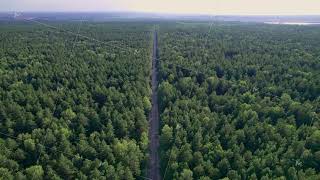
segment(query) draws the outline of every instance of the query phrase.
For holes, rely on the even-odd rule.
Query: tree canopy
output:
[[[80,22],[44,22],[63,30],[52,29],[38,24],[16,21],[18,22],[0,22],[0,37],[1,41],[0,56],[0,119],[0,138],[0,179],[135,179],[139,176],[144,176],[148,154],[148,123],[147,119],[150,109],[150,76],[152,37],[152,25],[147,23],[104,23],[82,22],[80,34],[84,36],[76,36],[67,32],[77,32]]]
[[[188,23],[168,23],[160,26],[159,35],[160,76],[159,95],[159,102],[161,106],[161,122],[162,126],[160,140],[162,172],[165,179],[320,179],[319,145],[320,113],[319,109],[320,91],[320,27],[283,26],[248,23],[224,23],[216,22],[212,25],[208,23]]]

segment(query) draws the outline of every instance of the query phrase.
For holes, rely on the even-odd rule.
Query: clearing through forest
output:
[[[158,153],[159,141],[159,121],[158,100],[157,93],[158,81],[157,60],[157,48],[158,41],[157,32],[155,29],[153,37],[153,45],[152,66],[152,81],[151,79],[152,87],[152,109],[149,116],[149,129],[150,151],[150,155],[148,171],[148,177],[153,180],[160,180],[160,166]]]

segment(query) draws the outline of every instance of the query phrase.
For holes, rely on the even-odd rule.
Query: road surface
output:
[[[149,116],[149,129],[150,151],[150,155],[148,171],[148,178],[152,179],[153,180],[160,180],[160,167],[158,151],[159,143],[159,121],[158,100],[157,93],[158,81],[157,60],[157,46],[158,42],[157,31],[155,30],[154,34],[153,45],[152,66],[152,81],[151,79],[152,87],[152,109]]]

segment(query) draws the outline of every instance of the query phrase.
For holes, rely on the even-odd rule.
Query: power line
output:
[[[62,32],[73,35],[77,37],[81,37],[92,41],[95,42],[102,44],[110,45],[110,43],[120,43],[117,41],[111,41],[107,42],[96,39],[85,35],[73,32],[65,29],[59,28],[55,26],[50,25],[42,22],[31,19],[25,19],[23,20],[28,21],[36,23],[49,28],[57,30],[57,32]],[[119,48],[121,47],[117,46],[118,48],[123,49],[125,48]],[[116,46],[115,44],[114,46]]]
[[[197,74],[201,74],[204,75],[206,74],[199,71],[193,69],[187,68],[183,66],[177,64],[171,63],[167,63],[167,65],[173,65],[177,67],[179,67],[183,69],[188,70]],[[205,48],[208,44],[208,39],[209,39],[213,24],[212,15],[210,15],[211,22],[210,20],[209,23],[210,21],[209,29],[207,33],[207,39],[206,37]],[[171,160],[172,153],[172,149],[171,148],[169,158],[166,166],[163,178],[163,180],[165,179],[166,174],[169,164]],[[175,140],[173,144],[175,144],[176,138],[175,139]],[[179,128],[177,124],[177,129]],[[218,5],[217,6],[218,8]]]
[[[174,148],[171,148],[170,151],[169,159],[168,160],[167,165],[165,169],[165,174],[164,172],[163,180],[164,180],[167,172],[168,167],[170,163],[172,154],[172,149]],[[175,137],[175,139],[176,139],[176,138]]]
[[[73,44],[70,55],[71,56],[74,49],[74,47],[78,37],[78,35],[80,32],[81,27],[82,23],[82,17],[80,23],[80,25],[79,23],[77,34],[73,43]],[[40,151],[38,158],[37,159],[37,164],[41,156],[41,152]],[[50,125],[49,126],[53,125],[52,124],[52,120],[50,120]],[[45,142],[46,142],[47,136],[45,136],[44,141]]]
[[[92,41],[98,43],[105,44],[109,45],[109,42],[102,41],[91,37],[80,34],[80,29],[82,25],[82,19],[79,26],[78,27],[77,33],[75,33],[71,31],[63,29],[44,23],[31,19],[24,19],[24,20],[36,23],[52,29],[55,29],[57,33],[62,32],[76,36],[73,44],[72,49],[73,50],[78,37],[81,37]],[[71,158],[76,157],[74,154],[70,154],[59,150],[57,149],[53,150],[53,148],[39,143],[36,143],[39,145],[56,152],[60,152],[62,154],[70,156]],[[0,134],[7,137],[21,141],[23,140],[17,137],[1,132],[0,133]],[[150,178],[143,176],[138,175],[134,175],[134,176],[139,177],[145,179],[151,180]],[[79,156],[79,158],[86,160],[90,160],[89,159]],[[41,155],[41,151],[37,160],[38,161]],[[104,126],[104,125],[99,122],[98,123],[99,125]],[[75,140],[80,140],[80,138],[75,138]],[[119,42],[117,41],[109,41],[112,42]],[[118,48],[123,49],[125,48],[120,48],[118,45]],[[52,123],[53,122],[49,123],[52,124]],[[46,140],[46,137],[45,138]]]
[[[73,43],[72,49],[71,50],[71,54],[73,52],[75,45],[79,36],[77,35],[75,38],[74,42]],[[83,21],[82,17],[80,23],[80,25],[79,23],[77,34],[80,34],[80,31]]]
[[[153,180],[152,179],[147,177],[136,175],[138,177],[149,180]]]
[[[163,178],[163,180],[165,179],[166,173],[171,160],[172,154],[173,147],[172,149],[171,147],[170,152],[169,158],[165,169],[165,170]],[[181,125],[177,124],[176,129],[177,130],[181,127],[179,126]],[[178,138],[174,138],[173,146],[176,142],[176,139]]]

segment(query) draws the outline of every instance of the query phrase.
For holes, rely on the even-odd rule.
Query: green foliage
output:
[[[170,83],[166,82],[162,82],[159,86],[158,92],[160,101],[160,109],[163,109],[169,105],[169,103],[175,100],[176,93],[175,89]]]
[[[160,141],[160,153],[162,176],[166,170],[166,179],[320,179],[320,113],[320,60],[320,32],[318,27],[281,26],[233,23],[215,23],[208,32],[208,23],[185,23],[159,22],[159,36],[160,50],[158,98],[161,116]],[[8,135],[0,134],[0,179],[138,179],[145,174],[148,146],[148,115],[152,108],[150,86],[151,29],[155,23],[139,22],[83,22],[80,33],[108,43],[98,43],[80,36],[76,40],[73,35],[62,32],[58,32],[43,26],[22,22],[0,22],[1,49],[0,54],[0,132]],[[48,22],[53,25],[75,32],[80,24],[76,22]]]
[[[143,105],[146,113],[149,113],[151,111],[152,105],[148,97],[144,97],[143,100]]]
[[[9,171],[8,169],[4,168],[0,168],[0,179],[3,180],[13,180],[13,176]]]
[[[193,172],[192,171],[188,169],[184,169],[178,179],[183,180],[192,180],[193,178]]]
[[[34,166],[32,166],[28,168],[25,170],[26,172],[27,177],[30,179],[38,180],[42,180],[44,175],[44,172],[42,166],[36,165]]]
[[[82,22],[80,34],[97,39],[107,43],[100,43],[81,36],[76,36],[37,24],[16,21],[12,22],[0,21],[0,28],[1,45],[0,54],[0,132],[11,136],[0,135],[0,179],[127,179],[135,179],[139,176],[145,176],[148,145],[148,114],[151,108],[150,93],[151,54],[150,49],[152,24],[141,22],[110,22],[106,23]],[[61,22],[45,22],[54,26],[74,32],[78,32],[79,22]]]
[[[320,83],[320,55],[319,50],[320,32],[318,27],[280,26],[215,22],[209,31],[210,26],[206,23],[195,24],[191,23],[167,23],[160,26],[159,40],[160,54],[161,59],[159,67],[160,77],[159,94],[161,119],[160,152],[162,164],[161,168],[163,174],[168,164],[165,179],[320,179],[319,157],[320,153],[319,112],[319,97],[320,93],[317,88]]]
[[[172,143],[173,131],[173,129],[166,124],[166,126],[165,124],[161,131],[160,142],[160,143],[162,147],[166,147]]]

